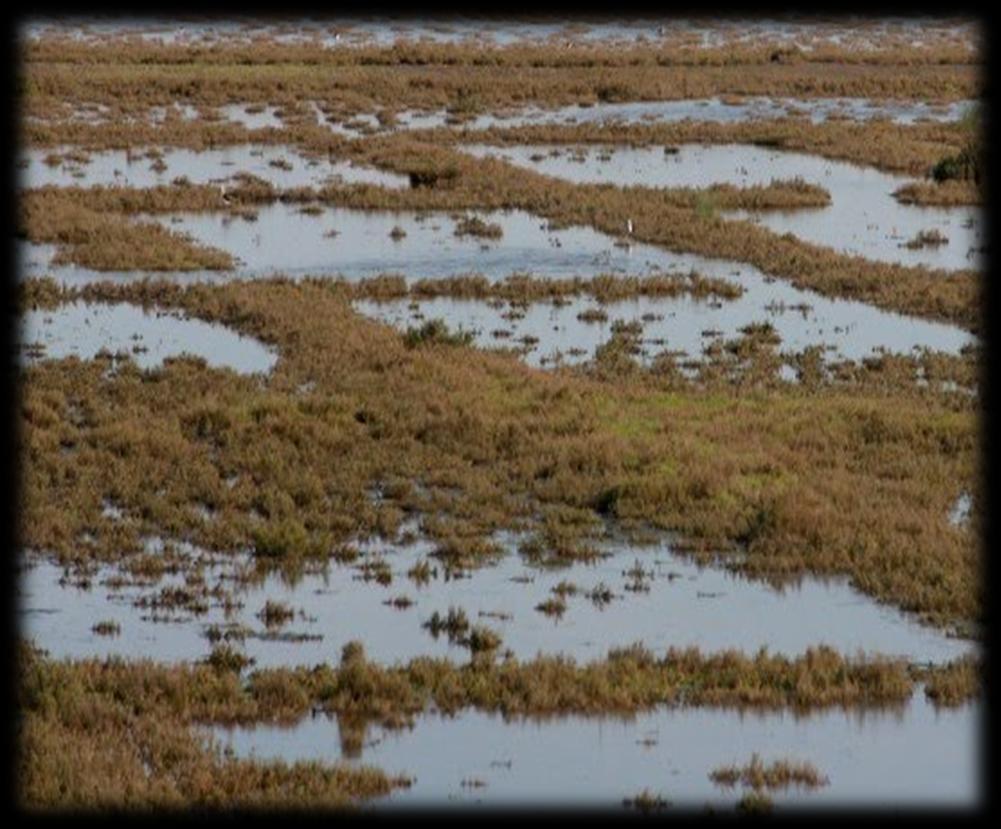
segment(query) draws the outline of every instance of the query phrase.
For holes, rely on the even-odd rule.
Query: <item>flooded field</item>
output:
[[[268,372],[277,360],[277,355],[252,338],[242,336],[223,327],[184,317],[175,311],[142,308],[127,304],[110,304],[73,302],[51,310],[27,312],[22,321],[20,356],[28,362],[44,359],[61,359],[72,356],[85,360],[93,359],[102,350],[112,355],[124,354],[142,369],[154,368],[169,357],[188,355],[203,358],[209,366],[230,368],[243,373]]]
[[[818,98],[809,100],[752,96],[736,100],[723,101],[718,98],[577,105],[552,109],[531,108],[496,114],[484,114],[461,120],[461,128],[469,130],[551,124],[626,124],[691,121],[731,123],[752,119],[768,120],[786,117],[804,117],[815,123],[838,119],[860,120],[887,119],[894,123],[910,124],[919,121],[958,121],[969,109],[973,102],[953,102],[937,105],[924,102]],[[397,116],[400,128],[425,129],[446,126],[449,114],[441,112],[403,112]]]
[[[666,810],[732,810],[747,788],[715,785],[708,775],[716,767],[748,759],[754,751],[765,757],[811,759],[831,782],[818,790],[792,788],[773,795],[782,807],[817,809],[825,806],[971,808],[982,796],[972,745],[977,743],[984,716],[978,704],[953,711],[937,711],[919,696],[902,710],[857,715],[835,712],[803,716],[669,709],[625,719],[576,717],[543,721],[505,721],[499,716],[468,712],[452,718],[431,714],[420,717],[412,729],[390,730],[372,726],[349,741],[337,722],[310,717],[294,728],[259,726],[249,729],[216,728],[212,736],[242,756],[304,758],[327,761],[340,757],[415,774],[414,785],[379,804],[378,810],[448,804],[464,805],[610,808],[646,790],[670,803]],[[449,745],[449,751],[428,760],[426,745]]]
[[[986,798],[980,766],[985,616],[978,540],[987,504],[980,479],[981,278],[986,254],[979,26],[964,18],[343,18],[286,20],[33,19],[20,31],[18,184],[15,369],[18,379],[17,659],[20,799],[30,809],[282,807],[403,811],[425,807],[576,807],[659,812],[875,808],[974,809]]]
[[[666,348],[697,359],[710,338],[732,338],[746,325],[767,320],[776,329],[784,349],[795,351],[819,344],[840,358],[859,359],[880,350],[906,354],[920,347],[954,354],[976,340],[959,328],[887,312],[858,301],[830,299],[770,278],[746,263],[677,254],[646,244],[621,245],[613,238],[586,227],[551,229],[544,220],[520,211],[472,214],[483,222],[499,225],[503,234],[496,240],[457,235],[455,230],[463,214],[373,212],[331,208],[314,217],[293,206],[277,205],[258,210],[256,222],[249,222],[220,213],[181,214],[160,219],[168,227],[232,254],[240,262],[234,272],[166,274],[180,281],[224,281],[247,278],[326,276],[357,280],[398,273],[412,280],[480,274],[495,282],[523,272],[539,278],[591,277],[607,274],[636,275],[691,272],[720,278],[744,290],[738,298],[647,298],[599,305],[592,300],[574,299],[558,306],[539,302],[515,313],[503,304],[448,298],[424,301],[412,309],[410,300],[357,302],[360,311],[404,329],[425,319],[442,318],[452,327],[475,332],[478,343],[487,347],[516,345],[519,338],[531,337],[528,359],[535,365],[560,353],[571,363],[592,355],[596,346],[607,341],[613,321],[641,322],[651,355]],[[33,247],[26,252],[25,274],[51,274],[68,286],[113,278],[144,279],[144,272],[104,273],[70,266],[50,267],[53,248]],[[600,311],[605,319],[587,319],[587,311]]]
[[[412,544],[364,543],[358,565],[338,565],[291,583],[276,573],[241,585],[240,574],[253,573],[253,560],[244,556],[233,562],[181,545],[184,555],[210,562],[202,575],[210,587],[232,585],[242,609],[228,609],[223,601],[211,601],[204,612],[151,613],[149,600],[172,587],[184,587],[184,576],[167,577],[152,584],[118,587],[112,569],[95,574],[86,591],[60,581],[62,568],[39,560],[22,575],[21,611],[25,617],[27,634],[56,657],[116,656],[140,658],[152,649],[165,661],[202,659],[210,651],[209,631],[246,630],[245,652],[259,667],[336,662],[348,641],[364,640],[369,657],[383,663],[403,662],[424,655],[462,660],[468,650],[445,635],[434,635],[422,626],[433,613],[461,608],[469,619],[489,625],[502,636],[502,648],[520,659],[561,654],[582,661],[604,657],[609,650],[641,642],[658,651],[671,647],[697,647],[709,651],[734,647],[751,654],[761,648],[794,656],[811,645],[826,644],[846,653],[869,652],[897,656],[920,663],[949,661],[971,650],[973,642],[941,636],[888,607],[881,607],[840,581],[807,580],[777,589],[714,566],[698,566],[673,553],[666,543],[652,548],[610,544],[599,561],[556,568],[535,567],[518,554],[517,538],[499,538],[505,553],[496,563],[452,573],[432,557],[436,545],[419,541]],[[269,600],[294,609],[294,615],[278,635],[270,636],[257,617]],[[119,626],[121,634],[106,638],[93,630],[106,619]],[[426,561],[435,574],[425,582],[407,575]],[[388,581],[367,575],[377,564],[388,573]],[[554,610],[538,609],[553,600]]]
[[[980,267],[985,241],[977,208],[935,208],[900,204],[892,194],[913,180],[872,169],[798,153],[777,151],[745,145],[683,146],[668,154],[661,148],[580,148],[537,146],[522,146],[500,149],[478,145],[465,148],[477,156],[492,155],[568,181],[656,187],[706,187],[715,183],[740,186],[767,185],[773,180],[801,180],[820,185],[831,194],[829,207],[814,209],[751,211],[721,211],[725,217],[739,220],[748,219],[779,234],[790,233],[809,242],[875,260],[946,269]],[[927,246],[909,245],[923,231],[937,231],[945,241]]]
[[[408,178],[371,168],[356,166],[344,161],[339,162],[306,157],[289,148],[246,145],[198,151],[175,148],[153,148],[85,153],[71,159],[64,159],[59,148],[53,151],[30,150],[24,157],[20,185],[27,187],[58,186],[147,188],[172,184],[180,177],[192,184],[232,184],[235,176],[247,174],[278,187],[319,187],[329,182],[366,183],[392,188],[409,187]]]
[[[804,49],[850,42],[855,49],[870,49],[888,39],[925,47],[941,41],[975,44],[977,28],[967,20],[943,21],[910,17],[880,20],[834,18],[824,21],[793,16],[781,22],[737,18],[689,20],[651,16],[639,20],[611,19],[604,15],[596,19],[568,22],[560,19],[511,21],[477,17],[416,20],[410,17],[346,18],[332,21],[314,21],[277,26],[248,16],[243,22],[167,21],[143,20],[106,22],[98,18],[80,17],[72,21],[34,21],[25,34],[30,38],[58,35],[84,40],[131,36],[164,43],[211,42],[221,39],[251,42],[256,38],[275,37],[282,42],[313,41],[328,47],[354,45],[385,45],[400,41],[428,41],[436,43],[475,42],[484,46],[536,41],[588,43],[598,41],[621,43],[650,41],[679,42],[703,48],[746,42],[787,43]]]

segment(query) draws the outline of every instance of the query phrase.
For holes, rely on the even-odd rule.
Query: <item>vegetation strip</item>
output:
[[[495,549],[483,541],[498,528],[530,529],[541,557],[571,560],[586,553],[605,522],[679,532],[698,550],[742,551],[730,564],[751,574],[782,579],[810,573],[848,576],[860,590],[948,627],[980,620],[979,512],[957,527],[947,517],[959,489],[977,493],[979,421],[974,398],[918,385],[914,371],[921,365],[926,384],[936,377],[977,377],[976,361],[884,357],[850,369],[835,383],[807,360],[800,388],[777,382],[778,362],[767,327],[748,331],[731,351],[722,344],[701,378],[687,382],[663,360],[644,372],[631,356],[635,334],[623,327],[585,371],[538,372],[505,355],[407,337],[357,315],[337,287],[318,281],[270,281],[182,287],[164,282],[89,286],[79,296],[175,307],[277,346],[281,355],[266,383],[190,359],[167,360],[161,369],[142,373],[126,359],[109,378],[105,361],[50,360],[24,369],[20,426],[25,454],[19,514],[24,545],[58,554],[64,562],[117,559],[141,548],[141,534],[181,536],[209,549],[252,552],[262,564],[295,567],[311,559],[324,560],[356,536],[394,536],[406,515],[423,514],[422,530],[436,540],[444,560],[476,562]],[[106,497],[138,519],[119,523],[101,515]],[[375,504],[364,493],[378,484],[391,494]],[[190,505],[210,505],[216,519],[205,523]],[[35,283],[35,302],[54,289],[51,283]]]

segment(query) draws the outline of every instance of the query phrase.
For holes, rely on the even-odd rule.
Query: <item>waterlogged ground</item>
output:
[[[228,184],[238,173],[247,173],[280,188],[319,187],[331,182],[368,183],[391,188],[409,187],[408,177],[346,162],[307,157],[291,148],[263,145],[238,145],[197,151],[180,148],[145,148],[133,150],[110,150],[85,154],[80,160],[63,159],[57,164],[46,163],[49,156],[63,156],[70,149],[65,147],[49,150],[29,150],[22,157],[21,186],[33,188],[47,185],[88,187],[101,186],[137,187],[146,188],[170,184],[182,177],[192,184]]]
[[[164,275],[182,281],[225,281],[236,278],[260,278],[275,275],[344,277],[353,281],[393,272],[412,280],[480,273],[494,282],[520,272],[543,278],[590,277],[605,274],[642,275],[665,273],[714,275],[744,288],[738,299],[643,298],[605,306],[606,322],[579,320],[579,314],[599,308],[597,301],[578,297],[566,305],[537,304],[515,311],[503,305],[448,298],[422,302],[415,309],[406,301],[356,303],[364,313],[406,329],[428,319],[443,318],[451,327],[475,332],[479,345],[520,347],[528,336],[528,361],[536,366],[551,362],[559,352],[566,363],[592,356],[596,346],[608,340],[611,324],[617,320],[641,322],[650,356],[662,350],[680,351],[697,360],[708,341],[719,336],[733,338],[747,324],[768,321],[776,328],[784,349],[795,351],[814,344],[829,347],[830,356],[858,359],[881,349],[904,354],[923,347],[954,354],[977,338],[956,326],[904,316],[852,300],[831,299],[771,278],[746,263],[675,253],[650,245],[628,243],[581,225],[555,230],[544,220],[523,211],[443,213],[388,212],[330,208],[317,215],[306,214],[294,205],[275,204],[260,209],[254,222],[223,213],[190,213],[156,218],[166,226],[235,256],[240,261],[234,272],[190,272]],[[63,284],[76,285],[112,278],[144,279],[145,272],[98,272],[73,265],[50,267],[54,246],[21,244],[22,270],[27,275],[51,274]],[[502,228],[500,239],[455,235],[458,221],[470,214]]]
[[[474,145],[464,148],[478,157],[490,155],[567,181],[657,187],[705,187],[718,183],[745,187],[798,178],[825,188],[832,198],[829,207],[789,210],[723,211],[723,217],[751,220],[779,234],[790,233],[806,241],[874,260],[947,269],[981,267],[981,250],[986,242],[981,222],[981,211],[974,207],[935,208],[900,204],[891,194],[914,180],[865,167],[800,153],[771,150],[744,144],[685,145],[668,154],[660,147],[630,148],[578,148],[523,145],[503,148]],[[920,232],[936,230],[947,239],[941,244],[907,247]]]
[[[124,353],[142,369],[156,368],[167,357],[186,355],[202,357],[210,367],[229,367],[241,373],[268,372],[277,360],[277,354],[253,338],[240,335],[220,325],[214,325],[198,319],[187,318],[175,311],[152,308],[148,309],[125,303],[117,304],[70,302],[53,309],[27,311],[21,321],[19,358],[28,363],[43,359],[59,359],[75,356],[85,360],[94,358],[99,352]]]
[[[305,575],[295,584],[275,574],[245,581],[254,568],[249,557],[212,556],[187,544],[177,545],[189,559],[207,562],[202,574],[210,594],[217,587],[231,591],[243,607],[227,612],[221,595],[213,596],[203,614],[183,609],[154,611],[143,605],[166,589],[187,584],[184,572],[147,584],[118,585],[111,567],[91,576],[89,590],[62,581],[62,568],[33,555],[22,577],[21,611],[27,633],[56,657],[118,656],[139,658],[152,652],[165,661],[200,659],[212,650],[206,632],[244,627],[267,638],[246,637],[242,646],[258,667],[337,662],[346,642],[363,640],[369,657],[381,663],[404,662],[423,654],[465,661],[469,650],[421,627],[433,613],[461,607],[472,624],[485,624],[502,636],[502,647],[521,659],[562,653],[584,662],[605,657],[610,649],[640,641],[659,653],[672,646],[696,646],[707,652],[734,647],[751,654],[762,648],[792,656],[822,642],[846,653],[883,653],[922,663],[947,661],[976,648],[971,641],[949,637],[855,591],[842,580],[808,579],[778,588],[742,577],[720,566],[699,566],[673,552],[667,542],[644,548],[621,543],[603,545],[603,559],[559,568],[535,567],[518,554],[517,537],[504,534],[497,539],[505,553],[494,564],[450,574],[431,557],[433,543],[360,543],[361,558],[351,565],[331,563],[327,571]],[[294,617],[270,636],[258,616],[269,599],[294,609]],[[407,574],[424,560],[434,569],[434,576],[422,584]],[[98,635],[92,628],[103,620],[118,623],[121,633],[112,637]],[[562,593],[565,610],[548,614],[537,607]],[[370,575],[381,562],[391,576],[386,584]]]
[[[406,330],[432,319],[443,319],[451,329],[472,332],[478,346],[524,349],[526,362],[535,366],[580,363],[593,357],[596,349],[611,338],[616,323],[638,323],[642,328],[640,361],[648,361],[664,350],[697,360],[713,340],[736,338],[743,327],[763,320],[771,324],[781,339],[781,350],[793,352],[815,345],[824,345],[827,357],[857,360],[883,350],[906,354],[924,348],[955,354],[976,338],[955,327],[876,310],[860,302],[828,299],[775,282],[768,283],[755,269],[743,265],[738,276],[729,277],[746,291],[736,300],[702,300],[684,296],[669,299],[643,298],[602,304],[588,298],[570,300],[567,304],[537,303],[522,309],[508,304],[446,298],[430,300],[359,301],[354,304],[362,313]],[[588,314],[603,314],[605,319],[594,319]]]
[[[859,714],[831,711],[799,716],[789,713],[769,714],[701,709],[661,709],[628,719],[571,717],[541,721],[513,719],[468,710],[453,717],[426,714],[418,717],[412,730],[373,727],[346,735],[337,720],[308,717],[295,727],[215,728],[210,734],[239,755],[369,763],[413,776],[413,785],[378,803],[379,810],[449,803],[503,806],[559,804],[614,808],[645,789],[682,809],[714,808],[729,811],[748,789],[718,787],[708,774],[720,766],[746,763],[756,751],[764,760],[789,759],[811,762],[830,780],[828,786],[811,790],[794,787],[769,794],[778,807],[975,807],[982,797],[976,749],[984,725],[980,703],[949,710],[936,710],[919,691],[903,709]],[[428,746],[448,747],[440,751],[428,751]]]
[[[814,123],[837,119],[857,121],[887,119],[894,123],[908,124],[924,121],[959,121],[974,103],[969,101],[934,104],[918,101],[880,101],[857,98],[818,98],[806,100],[760,96],[723,100],[717,97],[675,100],[613,103],[603,102],[590,105],[575,105],[546,109],[531,107],[504,112],[479,114],[460,121],[463,129],[486,129],[492,127],[515,127],[546,124],[641,123],[695,121],[730,123],[755,119],[767,120],[788,117],[805,117]],[[443,110],[422,113],[407,111],[397,115],[398,128],[422,129],[446,126],[449,115]]]
[[[363,20],[351,17],[281,24],[248,17],[244,21],[210,22],[194,19],[185,21],[152,19],[107,21],[91,16],[59,21],[39,19],[27,25],[24,36],[32,40],[45,36],[67,36],[77,40],[105,40],[116,37],[133,37],[166,43],[212,43],[222,40],[252,42],[255,38],[268,37],[283,43],[312,42],[329,47],[387,45],[402,41],[426,41],[438,43],[475,43],[490,45],[532,42],[563,46],[572,44],[666,42],[707,48],[730,44],[770,43],[796,47],[808,51],[823,45],[849,45],[861,50],[872,49],[890,39],[917,47],[946,42],[973,45],[979,36],[974,22],[960,19],[946,21],[914,18],[889,18],[877,20],[805,19],[793,16],[779,22],[737,18],[691,19],[664,18],[653,15],[639,19],[598,19],[569,22],[564,19],[501,20],[480,17],[426,18],[373,17]]]

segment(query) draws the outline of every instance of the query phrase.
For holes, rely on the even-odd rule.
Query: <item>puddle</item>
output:
[[[699,358],[709,330],[734,338],[743,325],[767,320],[775,326],[785,350],[799,350],[813,344],[830,344],[832,353],[856,360],[879,348],[907,353],[919,346],[954,354],[976,338],[955,326],[898,315],[857,301],[826,298],[765,276],[751,265],[688,254],[678,254],[649,245],[617,246],[613,238],[582,225],[551,231],[543,219],[521,211],[474,213],[487,221],[502,225],[503,237],[493,240],[455,236],[456,219],[442,213],[397,213],[331,208],[319,216],[303,215],[296,206],[277,204],[260,209],[257,222],[247,222],[218,212],[156,217],[172,230],[190,233],[198,242],[228,251],[242,262],[234,272],[197,272],[162,275],[180,281],[226,281],[236,278],[259,278],[281,273],[294,277],[336,275],[357,279],[388,273],[405,273],[409,280],[479,273],[493,281],[526,272],[540,278],[695,271],[741,284],[746,291],[740,299],[718,302],[683,297],[622,302],[607,307],[608,323],[584,323],[576,316],[597,303],[582,297],[559,309],[548,304],[529,306],[522,320],[503,320],[506,310],[478,302],[443,299],[421,304],[420,313],[429,319],[440,315],[454,327],[476,330],[480,344],[491,346],[512,344],[492,335],[502,329],[539,339],[530,361],[564,351],[569,361],[587,356],[568,354],[572,348],[589,351],[607,339],[614,319],[640,319],[649,314],[663,318],[645,323],[644,337],[664,343],[650,343],[651,354],[668,347]],[[54,246],[21,244],[22,271],[26,276],[48,274],[65,284],[145,277],[145,272],[97,272],[73,266],[50,268]],[[403,327],[418,324],[406,301],[387,303],[359,302],[357,307],[370,315]],[[389,237],[395,226],[404,230],[402,239]]]
[[[899,204],[891,193],[914,180],[869,168],[810,155],[739,144],[681,146],[677,154],[665,155],[661,147],[614,148],[608,161],[601,158],[608,148],[588,147],[575,148],[525,145],[512,147],[467,146],[463,149],[478,157],[495,156],[525,168],[576,183],[605,183],[659,187],[706,187],[718,182],[742,186],[767,185],[774,179],[802,178],[827,189],[832,203],[824,208],[791,210],[723,211],[722,216],[735,219],[750,219],[778,234],[790,233],[806,241],[874,260],[947,269],[980,268],[983,255],[972,252],[986,244],[979,207],[934,208]],[[935,229],[947,237],[947,243],[911,249],[904,246],[922,231]]]
[[[103,587],[112,570],[99,571],[89,592],[60,586],[61,568],[33,557],[20,582],[23,631],[56,658],[116,655],[135,658],[154,653],[163,661],[200,659],[212,650],[204,632],[212,624],[240,623],[257,631],[263,627],[256,615],[269,599],[289,605],[297,614],[284,631],[313,638],[301,642],[246,638],[245,649],[259,667],[339,661],[344,643],[363,640],[369,658],[385,664],[427,655],[467,662],[470,653],[443,634],[436,638],[421,625],[436,611],[444,616],[451,607],[462,608],[472,625],[483,624],[502,635],[501,650],[509,649],[520,659],[560,652],[581,661],[605,658],[609,650],[639,641],[659,653],[673,646],[696,646],[707,652],[736,647],[750,654],[765,646],[773,653],[799,654],[812,645],[827,644],[845,653],[866,652],[900,656],[918,662],[942,662],[977,649],[975,642],[947,636],[861,594],[841,580],[806,579],[781,591],[714,566],[701,567],[673,554],[666,543],[646,548],[614,543],[602,546],[612,555],[592,563],[553,569],[531,566],[517,553],[515,537],[503,534],[497,539],[508,553],[496,562],[447,580],[441,563],[429,557],[435,546],[423,540],[410,545],[375,542],[359,545],[364,555],[351,565],[332,562],[326,574],[308,574],[292,586],[275,573],[256,585],[238,586],[230,577],[246,558],[204,555],[206,587],[224,584],[244,606],[227,617],[220,602],[212,599],[205,614],[172,625],[153,621],[133,602],[172,584],[184,585],[183,576],[170,577],[154,586]],[[555,595],[552,588],[565,581],[577,585],[579,593],[565,596],[566,611],[557,618],[535,608]],[[389,584],[363,579],[359,566],[366,561],[383,561],[393,574]],[[438,572],[426,584],[418,584],[407,573],[425,558]],[[118,622],[122,634],[112,638],[97,636],[90,629],[103,619]],[[600,603],[586,595],[603,584],[613,592],[610,602]],[[405,596],[413,603],[403,609],[392,605],[393,600]],[[638,562],[644,574],[637,582],[633,571]]]
[[[20,359],[26,362],[72,356],[92,360],[103,348],[113,353],[124,351],[143,369],[155,368],[167,357],[187,354],[204,358],[211,367],[228,367],[242,373],[269,372],[277,360],[277,355],[257,340],[239,334],[223,326],[184,316],[173,310],[145,309],[125,302],[116,304],[71,302],[54,308],[27,311],[22,318]],[[40,344],[44,350],[36,356],[35,344]]]
[[[983,715],[980,703],[937,712],[919,689],[903,711],[852,713],[835,710],[800,717],[789,713],[756,714],[722,710],[660,708],[631,719],[570,717],[540,721],[518,719],[506,722],[500,716],[469,710],[451,718],[428,713],[417,718],[413,730],[387,730],[372,725],[363,736],[361,752],[341,753],[342,733],[337,721],[325,717],[307,718],[295,727],[213,728],[209,733],[239,756],[372,764],[391,774],[405,773],[415,778],[412,788],[399,790],[373,806],[377,809],[447,804],[608,806],[614,808],[646,789],[679,807],[732,809],[745,791],[744,787],[720,788],[708,776],[719,766],[747,763],[755,751],[767,762],[779,759],[807,760],[829,779],[829,785],[812,791],[794,788],[769,794],[777,806],[929,806],[976,807],[982,796],[978,758]],[[360,735],[346,734],[349,745]]]
[[[292,148],[263,145],[236,145],[200,151],[177,148],[162,148],[162,166],[144,155],[148,150],[112,150],[89,153],[88,163],[64,162],[54,168],[43,161],[51,153],[63,154],[72,148],[30,149],[23,156],[28,162],[21,175],[21,186],[32,188],[48,185],[90,187],[99,185],[141,188],[169,185],[182,176],[193,184],[222,183],[241,172],[246,172],[282,188],[319,187],[335,178],[347,183],[367,183],[392,188],[409,188],[409,177],[347,162],[305,157]]]

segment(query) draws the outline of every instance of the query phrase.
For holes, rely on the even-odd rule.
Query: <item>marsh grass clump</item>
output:
[[[564,614],[567,608],[566,601],[558,595],[547,599],[535,606],[535,609],[549,616],[560,617]]]
[[[403,337],[403,342],[406,347],[411,349],[427,345],[468,346],[474,341],[474,334],[469,331],[460,330],[454,333],[450,331],[446,323],[440,319],[434,319],[426,322],[418,328],[408,328]]]
[[[407,576],[418,585],[427,585],[433,577],[437,577],[437,568],[433,567],[429,561],[425,558],[413,565],[407,572]]]
[[[205,662],[218,671],[240,673],[245,668],[254,663],[254,659],[233,648],[229,644],[215,645]]]
[[[212,624],[207,627],[204,632],[204,636],[210,643],[215,644],[219,642],[243,642],[251,633],[250,629],[242,625],[232,624],[221,625],[217,624]]]
[[[478,625],[471,628],[468,635],[461,643],[467,646],[472,654],[477,654],[493,652],[502,644],[502,637],[489,627]]]
[[[277,601],[267,600],[265,605],[257,615],[264,623],[268,628],[281,627],[291,620],[295,614],[293,609],[286,604]]]
[[[653,792],[648,789],[644,790],[631,798],[625,798],[623,801],[623,807],[634,809],[642,813],[647,814],[665,810],[671,805],[670,801]]]
[[[645,571],[637,558],[632,568],[623,571],[623,575],[630,578],[625,587],[628,591],[637,593],[642,592],[650,592],[650,587],[649,582],[654,576],[653,571]]]
[[[562,599],[568,596],[572,596],[577,595],[580,591],[579,587],[575,584],[562,579],[558,584],[551,588],[551,592],[556,596]]]
[[[611,589],[602,582],[597,585],[589,591],[583,594],[601,609],[606,606],[616,597]]]
[[[356,566],[362,580],[366,582],[375,580],[379,585],[386,586],[392,583],[392,570],[388,561],[383,557],[367,559],[360,564]]]
[[[955,207],[969,205],[979,205],[983,203],[983,191],[974,182],[951,179],[934,182],[921,181],[902,186],[892,193],[899,203],[926,206]]]
[[[264,559],[279,561],[297,559],[306,554],[310,547],[309,536],[304,526],[296,519],[286,519],[281,521],[267,523],[253,532],[253,551],[255,556]]]
[[[909,249],[918,249],[930,246],[937,247],[948,243],[948,238],[939,230],[935,228],[932,229],[919,231],[914,238],[903,244],[903,246]]]
[[[543,525],[535,534],[519,544],[519,552],[532,563],[542,566],[558,567],[581,561],[586,562],[595,560],[600,557],[600,553],[587,538],[587,530],[573,525],[562,525],[551,519]]]
[[[470,623],[463,609],[450,607],[446,615],[442,616],[438,611],[434,611],[430,618],[422,624],[436,640],[443,631],[447,636],[450,642],[460,642],[470,628]]]
[[[93,625],[91,631],[100,636],[118,636],[121,632],[121,626],[116,622],[112,620],[104,620]]]
[[[496,223],[489,223],[476,216],[464,217],[456,223],[454,234],[459,237],[472,236],[481,238],[500,239],[503,235],[503,230],[500,224]]]
[[[915,676],[924,683],[925,696],[932,701],[934,705],[944,707],[956,707],[967,703],[977,698],[982,694],[984,682],[983,675],[983,665],[975,656],[965,655],[948,663],[924,668],[915,671]]]
[[[829,785],[828,777],[823,776],[811,763],[780,760],[767,764],[754,752],[749,763],[742,767],[733,765],[720,767],[710,772],[709,777],[717,785],[731,787],[739,783],[758,791],[765,789],[771,790],[788,788],[792,785],[812,789]]]
[[[608,319],[608,313],[601,309],[587,309],[577,314],[577,319],[583,322],[590,323],[605,323]]]

